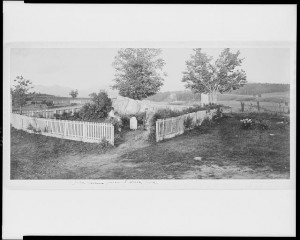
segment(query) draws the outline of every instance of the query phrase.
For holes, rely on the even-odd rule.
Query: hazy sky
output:
[[[113,84],[114,72],[112,65],[113,59],[119,49],[107,48],[103,49],[79,48],[75,49],[69,48],[16,48],[11,50],[11,81],[18,75],[23,75],[24,78],[32,80],[35,85],[40,85],[49,86],[56,85],[73,88],[82,89],[99,89],[103,88],[108,89],[109,86]],[[290,83],[290,70],[289,49],[285,48],[246,48],[239,49],[242,57],[245,58],[242,67],[246,72],[248,82],[275,83]],[[184,90],[184,85],[181,81],[182,77],[182,73],[185,69],[185,62],[193,51],[185,48],[164,48],[161,57],[165,60],[166,64],[164,71],[168,73],[161,91]],[[215,58],[219,55],[221,49],[213,48],[202,50]],[[230,49],[235,52],[238,49]]]

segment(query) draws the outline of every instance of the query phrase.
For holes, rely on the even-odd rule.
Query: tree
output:
[[[197,49],[193,49],[195,53],[192,55],[190,60],[186,61],[186,65],[187,69],[183,73],[183,77],[181,81],[186,83],[185,87],[191,89],[195,93],[200,93],[211,94],[215,99],[217,91],[221,93],[237,89],[242,86],[246,85],[246,74],[244,70],[240,69],[243,59],[239,58],[240,50],[235,53],[231,53],[229,48],[224,49],[219,56],[219,57],[213,64],[212,62],[213,58],[202,52],[201,48]]]
[[[113,63],[113,67],[115,68],[116,72],[114,81],[115,83],[111,88],[119,90],[119,94],[122,96],[131,98],[139,100],[146,98],[157,93],[162,85],[164,80],[162,76],[166,76],[166,73],[162,72],[165,63],[163,59],[158,57],[162,51],[161,49],[142,48],[128,48],[124,49],[120,49]]]
[[[73,99],[77,97],[78,95],[78,90],[77,89],[75,90],[71,90],[69,94]]]
[[[14,78],[14,82],[16,82],[16,85],[13,85],[12,89],[11,87],[12,104],[15,106],[17,106],[20,108],[20,112],[22,115],[22,107],[26,104],[26,100],[31,97],[36,93],[29,91],[33,88],[32,83],[30,80],[26,79],[21,75],[22,76],[17,76],[15,80]]]
[[[88,103],[84,105],[81,109],[79,113],[81,119],[86,120],[91,120],[96,121],[100,119],[105,118],[109,115],[108,114],[112,109],[112,102],[105,91],[99,91],[99,93],[93,93],[89,95],[92,99],[92,103]]]

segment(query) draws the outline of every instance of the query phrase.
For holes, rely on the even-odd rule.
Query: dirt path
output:
[[[146,147],[150,145],[147,141],[148,132],[146,131],[137,130],[127,132],[125,136],[124,142],[117,147],[104,154],[98,155],[99,154],[79,155],[71,156],[69,155],[62,157],[59,163],[59,168],[64,169],[68,174],[65,175],[66,178],[84,178],[89,179],[112,178],[116,175],[115,169],[125,168],[123,169],[130,168],[136,166],[132,163],[126,161],[126,159],[120,158],[123,155],[136,150]],[[63,175],[60,171],[54,178]],[[77,169],[80,168],[80,171]]]
[[[254,170],[245,166],[228,165],[220,166],[213,164],[196,164],[191,157],[191,168],[188,170],[181,169],[180,173],[174,175],[169,172],[165,172],[165,166],[158,158],[158,161],[150,163],[141,157],[140,161],[134,162],[129,157],[127,160],[126,156],[135,151],[150,148],[152,147],[147,141],[148,132],[136,130],[138,131],[131,131],[126,133],[125,137],[125,141],[116,148],[104,154],[99,155],[95,154],[88,155],[68,156],[64,157],[61,162],[64,164],[59,167],[66,169],[69,174],[66,174],[66,177],[74,178],[97,179],[115,179],[117,175],[119,179],[126,179],[130,178],[134,179],[142,177],[148,179],[152,178],[159,179],[171,179],[175,178],[180,179],[261,179],[268,178],[272,179],[277,178],[288,178],[290,175],[275,172],[271,169],[266,167],[262,168],[258,168]],[[178,167],[181,168],[182,164],[175,161],[168,165],[168,168]],[[80,168],[80,174],[78,174],[78,168]],[[177,151],[174,149],[169,149],[172,151]],[[61,173],[56,176],[59,177]]]

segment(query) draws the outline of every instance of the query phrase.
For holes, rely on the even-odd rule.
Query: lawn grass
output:
[[[270,172],[289,176],[289,127],[276,124],[276,122],[281,121],[281,118],[268,117],[272,125],[271,130],[262,131],[260,130],[243,130],[239,128],[240,124],[239,120],[245,116],[236,114],[229,118],[225,118],[215,124],[211,127],[208,126],[195,129],[175,138],[141,149],[129,153],[122,156],[126,161],[136,164],[136,176],[140,178],[175,178],[182,178],[183,172],[192,172],[203,166],[234,167],[241,168],[246,167],[254,171],[266,170]],[[253,117],[257,119],[266,115],[261,115],[257,114]],[[202,157],[201,161],[194,160],[195,157]],[[198,177],[201,178],[201,172]]]
[[[63,139],[53,137],[49,137],[37,134],[32,134],[21,130],[17,130],[11,127],[11,179],[43,178],[43,176],[48,174],[49,179],[53,174],[58,174],[65,171],[63,169],[59,169],[61,165],[60,161],[65,156],[71,156],[91,154],[102,154],[108,151],[112,147],[104,147],[96,143],[88,143]]]
[[[211,125],[202,126],[169,140],[153,144],[142,143],[145,139],[145,131],[131,131],[125,132],[117,146],[111,149],[103,148],[98,144],[86,143],[27,133],[19,130],[11,129],[11,179],[18,179],[190,179],[243,178],[247,179],[258,178],[289,178],[290,163],[289,142],[289,124],[277,123],[282,121],[281,116],[277,116],[266,113],[245,113],[243,114],[231,114],[215,122]],[[268,130],[262,130],[256,129],[244,130],[240,128],[240,122],[242,118],[262,119],[270,121],[272,127]],[[201,160],[195,160],[195,157],[201,157]]]

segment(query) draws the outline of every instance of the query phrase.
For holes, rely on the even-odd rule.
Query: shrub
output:
[[[130,117],[134,117],[132,116],[136,117],[137,121],[138,126],[139,125],[143,125],[144,123],[145,116],[145,112],[139,112],[141,113],[134,114]]]
[[[207,117],[205,118],[204,119],[202,122],[201,126],[211,126],[212,125],[212,121]]]
[[[36,133],[41,133],[42,132],[41,129],[37,128],[39,129],[34,129],[32,130]]]
[[[210,128],[212,125],[213,121],[207,117],[205,118],[204,118],[200,126],[200,121],[201,123],[200,119],[195,128],[196,131],[198,131],[198,133],[204,134],[208,133]]]
[[[188,116],[184,121],[184,128],[188,130],[192,128],[193,126],[193,118],[192,118]]]
[[[130,119],[128,115],[122,115],[120,116],[122,123],[123,129],[129,129],[130,127]]]
[[[92,121],[96,121],[102,118],[102,119],[107,117],[112,108],[112,102],[110,98],[108,96],[106,92],[102,91],[101,90],[98,94],[94,93],[90,94],[92,98],[92,103],[86,103],[81,109],[79,113],[81,119],[83,120]]]
[[[271,122],[268,120],[259,120],[255,121],[255,127],[260,130],[267,130],[271,129]]]
[[[252,120],[247,118],[245,119],[240,120],[241,124],[241,126],[240,124],[241,129],[247,130],[251,128],[253,124]]]
[[[53,115],[55,119],[59,119],[60,118],[60,114],[54,113]]]
[[[70,118],[71,114],[72,113],[64,112],[63,113],[59,118],[59,119],[64,120],[68,120]]]
[[[199,119],[196,120],[196,125],[195,123],[196,127],[197,127],[201,125],[202,125],[203,121],[202,121]]]
[[[29,125],[28,124],[27,129],[33,131],[35,133],[41,133],[42,132],[41,129],[37,128],[35,128],[30,122]]]
[[[103,138],[100,143],[99,143],[102,148],[111,148],[112,146],[109,141],[104,138]]]
[[[123,126],[122,125],[122,121],[117,119],[118,118],[110,118],[105,122],[107,122],[111,123],[114,127],[114,133],[122,132],[121,131],[121,130]]]
[[[29,125],[27,127],[28,130],[32,130],[32,132],[34,128],[30,122]]]
[[[53,101],[42,100],[41,104],[44,104],[50,107],[53,106],[54,106]]]

